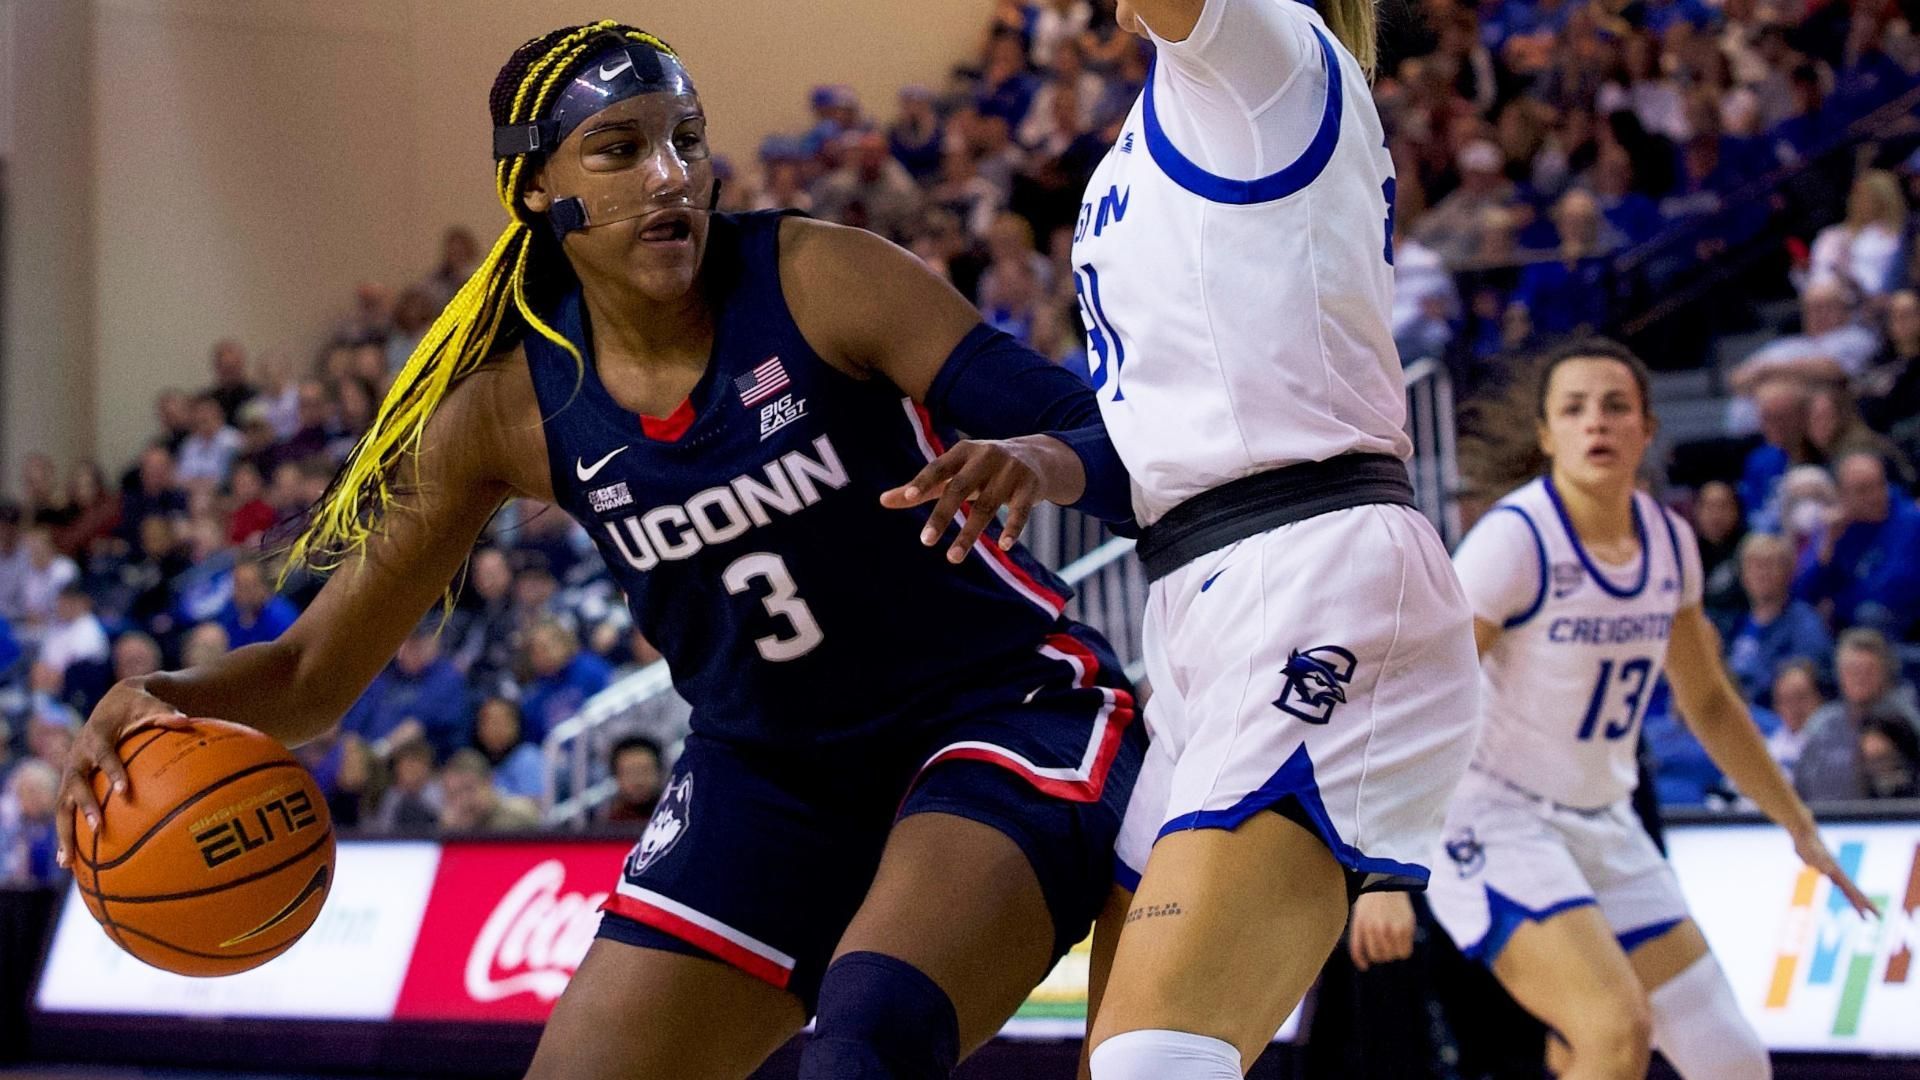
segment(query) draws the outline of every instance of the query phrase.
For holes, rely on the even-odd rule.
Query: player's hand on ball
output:
[[[1003,506],[1009,511],[998,545],[1004,550],[1012,548],[1028,520],[1033,505],[1043,499],[1063,503],[1076,501],[1085,487],[1084,469],[1077,454],[1062,442],[1044,435],[1001,440],[963,440],[927,465],[907,484],[881,494],[882,505],[890,509],[905,509],[936,500],[920,539],[925,546],[934,546],[946,531],[944,524],[966,509],[966,520],[947,552],[949,562],[959,564]]]
[[[1794,831],[1795,851],[1805,864],[1828,878],[1845,897],[1858,914],[1877,918],[1883,913],[1839,865],[1820,836],[1817,829],[1810,824]]]
[[[1371,966],[1407,959],[1412,953],[1416,917],[1406,893],[1396,892],[1364,893],[1354,904],[1349,931],[1349,950],[1355,969],[1366,972]]]
[[[118,682],[98,704],[72,744],[61,785],[56,824],[58,835],[57,860],[62,867],[69,865],[73,849],[74,813],[85,815],[91,827],[98,829],[101,809],[91,782],[96,771],[105,773],[111,785],[110,792],[124,793],[129,783],[116,747],[127,734],[144,726],[184,723],[186,718],[176,708],[145,692],[143,680],[131,679]]]

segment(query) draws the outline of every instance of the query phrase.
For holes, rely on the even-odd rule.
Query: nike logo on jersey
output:
[[[1222,568],[1204,580],[1200,590],[1202,592],[1207,591],[1211,586],[1220,576],[1226,572],[1225,568]]]
[[[623,55],[618,61],[611,64],[603,64],[598,71],[599,78],[604,82],[609,82],[624,71],[630,70],[633,66],[632,60],[628,57]]]
[[[614,457],[628,449],[628,446],[622,446],[605,455],[590,466],[584,464],[583,459],[576,458],[576,478],[583,483],[591,481]]]

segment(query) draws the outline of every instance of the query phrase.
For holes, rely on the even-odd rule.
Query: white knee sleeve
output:
[[[1103,1042],[1091,1053],[1090,1064],[1092,1080],[1240,1080],[1243,1076],[1239,1053],[1231,1044],[1215,1038],[1170,1030],[1137,1030],[1114,1035]]]
[[[1654,1045],[1685,1080],[1770,1080],[1771,1071],[1769,1055],[1759,1036],[1740,1011],[1733,992],[1715,958],[1709,953],[1652,992],[1649,997],[1653,1017]]]

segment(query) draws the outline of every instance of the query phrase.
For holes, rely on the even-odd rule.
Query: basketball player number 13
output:
[[[783,559],[774,553],[760,552],[743,556],[727,566],[723,573],[723,583],[730,594],[739,595],[752,592],[755,578],[764,579],[770,591],[761,600],[769,615],[787,620],[791,631],[755,638],[755,644],[760,654],[769,661],[782,662],[799,658],[819,646],[824,636],[808,605],[798,595],[795,583]]]
[[[1621,720],[1609,720],[1604,727],[1604,737],[1609,741],[1621,739],[1631,732],[1641,708],[1651,670],[1651,659],[1642,657],[1629,660],[1620,665],[1616,677],[1613,659],[1603,660],[1587,712],[1577,734],[1577,740],[1586,741],[1593,739],[1602,712],[1610,701],[1616,687],[1622,691],[1625,718]]]

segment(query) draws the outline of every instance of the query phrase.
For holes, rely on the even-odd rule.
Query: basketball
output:
[[[228,975],[253,968],[288,950],[315,921],[331,885],[335,852],[333,827],[324,798],[313,779],[276,740],[253,729],[221,721],[196,719],[176,726],[138,728],[119,742],[130,791],[109,796],[106,774],[96,773],[93,788],[103,808],[97,832],[76,813],[74,873],[88,910],[120,947],[147,964],[178,974],[205,977]]]

